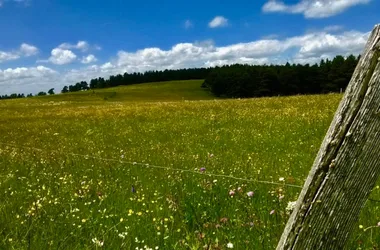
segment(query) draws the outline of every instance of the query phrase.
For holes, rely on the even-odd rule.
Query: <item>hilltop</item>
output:
[[[187,80],[183,81],[176,81],[158,82],[138,84],[108,88],[66,93],[46,96],[42,96],[31,98],[36,100],[53,101],[64,101],[87,102],[96,102],[100,101],[111,102],[152,102],[163,101],[167,102],[171,101],[194,100],[206,100],[215,99],[215,97],[208,91],[200,87],[203,81],[204,80]]]

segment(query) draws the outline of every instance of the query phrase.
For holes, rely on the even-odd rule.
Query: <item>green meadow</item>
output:
[[[257,249],[275,249],[291,211],[291,202],[296,200],[342,96],[337,94],[232,100],[216,99],[200,87],[202,80],[143,84],[130,86],[49,96],[0,101],[0,249]],[[377,186],[366,204],[349,245],[351,249],[380,249],[380,227],[376,227],[380,219],[380,190]]]

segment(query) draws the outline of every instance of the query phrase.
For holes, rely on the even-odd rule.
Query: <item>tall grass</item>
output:
[[[0,135],[0,168],[0,249],[228,249],[274,249],[289,216],[288,203],[297,199],[300,189],[286,184],[302,186],[342,95],[322,95],[240,100],[226,100],[187,102],[108,102],[101,100],[78,102],[53,101],[49,98],[0,102]],[[359,224],[350,244],[352,249],[371,249],[380,246],[380,228],[375,227],[379,220],[378,203],[369,201],[364,210]],[[196,171],[197,173],[166,169],[156,169],[143,164],[150,164],[172,168]],[[252,181],[246,181],[214,176],[208,174],[230,175]],[[281,185],[260,184],[254,180],[276,182]],[[373,199],[380,198],[377,188],[372,195]]]

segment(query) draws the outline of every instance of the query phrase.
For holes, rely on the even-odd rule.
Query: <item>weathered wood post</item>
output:
[[[347,242],[359,218],[360,212],[377,181],[380,173],[380,25],[376,25],[370,36],[364,51],[326,135],[311,170],[298,199],[296,207],[291,215],[276,250],[291,249],[343,249]]]

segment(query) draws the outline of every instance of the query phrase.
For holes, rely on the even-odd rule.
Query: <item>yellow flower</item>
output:
[[[85,223],[86,221],[86,219],[82,219],[82,223]]]
[[[142,212],[138,212],[137,215],[140,216],[142,215]]]
[[[362,229],[363,229],[363,225],[359,225],[359,228]]]
[[[123,218],[120,218],[120,222],[124,221],[123,220]]]

